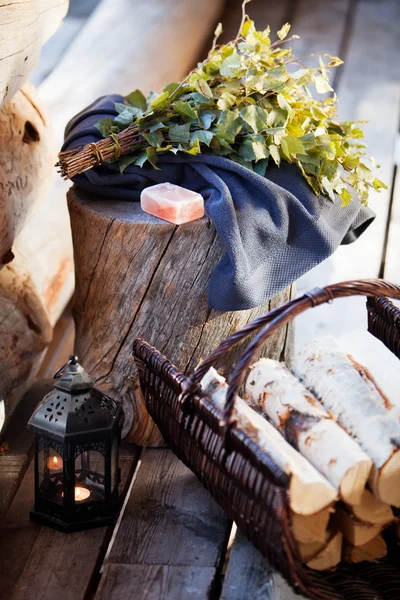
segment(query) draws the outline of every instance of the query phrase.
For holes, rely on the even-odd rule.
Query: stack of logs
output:
[[[282,363],[269,359],[261,359],[252,366],[246,384],[244,400],[236,397],[235,415],[242,427],[282,470],[291,475],[288,499],[291,511],[292,532],[297,542],[299,557],[310,567],[318,570],[333,569],[340,561],[355,562],[380,559],[386,555],[387,549],[382,533],[391,524],[394,531],[399,528],[395,515],[400,507],[400,404],[388,399],[376,383],[370,372],[341,350],[334,338],[324,338],[308,345],[299,355],[294,363],[292,372]],[[202,379],[202,387],[216,405],[223,407],[227,389],[226,381],[213,368]]]
[[[36,374],[44,351],[51,340],[54,325],[72,294],[73,286],[73,270],[72,249],[66,211],[50,201],[48,194],[53,177],[56,152],[56,145],[46,109],[33,86],[27,80],[38,59],[42,46],[59,26],[68,9],[68,0],[61,0],[56,3],[49,0],[30,0],[23,2],[8,2],[0,0],[0,20],[1,24],[0,55],[1,66],[0,73],[0,400],[6,400],[6,414],[10,412]]]

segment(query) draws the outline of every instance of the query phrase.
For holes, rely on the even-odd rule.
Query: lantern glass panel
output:
[[[87,449],[78,454],[75,460],[75,502],[78,504],[101,500],[105,499],[105,457],[101,452],[91,449]]]
[[[39,491],[40,496],[59,504],[63,504],[63,488],[64,484],[63,465],[63,460],[61,454],[54,448],[48,445],[43,444],[39,451],[38,456]]]

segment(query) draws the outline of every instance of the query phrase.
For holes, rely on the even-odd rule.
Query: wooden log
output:
[[[365,489],[362,496],[360,504],[350,507],[351,510],[355,518],[368,523],[385,525],[391,522],[394,518],[393,512],[390,506],[377,499],[369,490]]]
[[[39,57],[42,46],[52,34],[56,31],[67,12],[69,1],[65,0],[59,0],[55,2],[51,0],[29,0],[22,2],[10,2],[6,0],[0,0],[0,20],[1,24],[0,53],[1,68],[0,73],[0,107],[8,102],[27,80]]]
[[[56,151],[54,138],[47,112],[33,85],[27,83],[0,111],[0,270],[5,263],[12,261],[12,248],[15,238],[34,208],[42,202],[49,190],[54,174],[53,164]]]
[[[252,366],[246,385],[246,394],[252,401],[256,402],[293,446],[312,463],[335,487],[343,500],[352,505],[359,504],[372,467],[372,461],[361,448],[332,418],[313,395],[289,370],[283,363],[269,359],[261,359]]]
[[[341,561],[342,550],[343,534],[340,532],[336,532],[331,538],[322,551],[309,561],[307,562],[307,566],[315,570],[327,570],[336,566]]]
[[[68,194],[76,265],[76,289],[73,312],[76,325],[76,351],[89,372],[102,379],[99,383],[106,392],[123,402],[125,414],[124,433],[129,441],[142,445],[161,445],[161,435],[147,413],[139,388],[136,371],[132,357],[132,343],[139,335],[165,353],[179,368],[189,371],[227,336],[251,320],[290,297],[290,288],[265,305],[251,310],[235,312],[218,312],[209,308],[207,302],[207,283],[212,270],[221,256],[222,249],[214,229],[206,218],[177,227],[142,212],[138,203],[100,199],[74,187]],[[276,358],[292,353],[287,341],[287,329],[281,329],[265,346],[264,353]],[[226,369],[235,363],[243,348],[243,344],[226,355],[219,365]]]
[[[371,472],[370,485],[375,495],[385,503],[400,507],[400,449],[400,425],[385,407],[384,402],[379,390],[371,380],[339,347],[334,338],[326,337],[308,344],[297,357],[294,366],[295,373],[304,380],[305,385],[311,390],[351,436],[356,438],[362,447],[372,459],[374,466]]]
[[[333,504],[315,514],[311,515],[300,515],[293,512],[291,514],[292,531],[295,539],[305,545],[312,544],[316,542],[324,544],[327,540],[327,531],[330,517],[334,510]]]
[[[15,241],[13,249],[16,257],[0,271],[0,397],[4,397],[6,402],[6,417],[10,415],[14,407],[24,392],[31,384],[39,367],[45,349],[52,339],[53,327],[72,294],[74,284],[72,247],[68,225],[68,212],[65,203],[58,204],[49,196],[42,204],[26,225]]]
[[[383,528],[383,524],[372,524],[357,520],[345,507],[337,507],[333,520],[334,525],[341,531],[342,531],[347,541],[354,546],[361,546],[367,543],[380,533]]]
[[[384,557],[387,555],[387,546],[385,541],[380,534],[362,546],[353,546],[349,544],[345,544],[343,550],[343,555],[342,557],[345,562],[354,563],[359,563],[365,561],[374,561]]]
[[[245,401],[238,397],[235,401],[234,414],[245,431],[272,459],[280,468],[291,476],[289,492],[290,507],[293,512],[302,515],[314,515],[325,509],[330,507],[337,497],[335,489],[307,460],[290,445],[286,441],[273,425],[247,405]],[[211,368],[203,378],[201,383],[203,391],[207,394],[213,403],[220,407],[224,407],[228,386],[224,377],[220,376],[215,369]]]

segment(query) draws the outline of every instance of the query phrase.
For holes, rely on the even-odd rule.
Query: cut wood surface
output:
[[[349,504],[359,504],[372,467],[372,461],[356,442],[337,424],[308,389],[295,377],[283,363],[269,359],[261,359],[252,366],[246,385],[246,393],[250,400],[257,403],[288,440],[304,456],[326,477],[339,492],[341,498]]]
[[[161,435],[146,411],[132,357],[132,346],[135,338],[140,336],[164,353],[179,368],[189,371],[224,339],[247,323],[290,297],[290,288],[279,294],[274,300],[252,310],[233,312],[221,312],[209,309],[207,301],[207,284],[212,270],[222,255],[222,249],[213,227],[206,218],[178,227],[142,212],[139,203],[101,200],[74,187],[68,194],[76,265],[76,287],[73,312],[76,325],[76,352],[82,359],[87,370],[97,378],[102,378],[99,384],[108,393],[122,401],[125,413],[124,433],[129,440],[140,445],[161,445]],[[287,342],[286,329],[282,328],[265,346],[262,353],[277,358],[292,354]],[[243,343],[225,355],[219,364],[226,369],[235,364],[243,348]]]
[[[333,535],[321,552],[306,563],[311,569],[323,571],[335,567],[341,560],[342,552],[343,534],[339,531]]]
[[[37,62],[43,45],[59,26],[68,9],[69,0],[28,0],[20,2],[10,2],[6,0],[0,0],[0,21],[1,25],[0,52],[1,69],[0,74],[0,107],[8,102],[26,81]]]
[[[387,546],[385,541],[380,534],[362,546],[354,546],[347,544],[344,545],[343,554],[343,560],[352,563],[357,563],[365,561],[372,561],[380,559],[387,555]]]
[[[6,105],[0,109],[0,270],[4,264],[12,260],[12,248],[15,238],[22,228],[29,215],[45,199],[54,176],[53,162],[56,150],[54,137],[47,110],[32,84],[25,84]],[[0,3],[0,20],[1,18],[1,1]]]
[[[350,507],[350,509],[355,517],[357,519],[368,523],[385,525],[391,522],[394,518],[393,512],[390,506],[377,499],[367,488],[363,493],[360,504]]]
[[[293,512],[291,514],[292,531],[295,539],[303,544],[311,544],[315,542],[324,544],[326,541],[328,525],[331,514],[335,511],[333,505],[332,505],[312,515],[300,515]]]
[[[15,258],[0,271],[0,396],[6,399],[6,413],[10,414],[16,403],[34,379],[43,357],[43,352],[51,341],[53,333],[53,328],[72,294],[74,282],[72,245],[68,225],[68,213],[65,203],[57,204],[52,197],[48,196],[38,209],[31,217],[15,241],[13,248]]]
[[[369,375],[340,349],[334,338],[329,336],[310,343],[297,356],[294,365],[294,372],[316,396],[327,410],[331,412],[338,422],[351,436],[355,438],[372,459],[374,465],[370,478],[370,484],[375,495],[382,501],[395,506],[400,507],[400,452],[399,448],[400,432],[400,424],[385,406],[385,400]]]
[[[245,401],[238,397],[235,400],[234,414],[243,429],[272,460],[285,472],[290,475],[289,500],[292,511],[300,515],[313,515],[330,506],[337,499],[337,493],[333,487],[302,455],[289,445],[280,433],[264,418],[247,405]],[[212,367],[203,378],[201,384],[203,390],[214,404],[220,408],[224,408],[228,386],[224,379]]]
[[[360,521],[354,518],[349,511],[342,507],[338,507],[333,518],[333,522],[338,529],[342,531],[347,541],[356,546],[361,546],[369,542],[379,534],[383,528],[382,524],[371,524]]]

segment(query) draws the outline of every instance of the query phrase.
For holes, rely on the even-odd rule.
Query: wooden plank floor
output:
[[[35,404],[47,388],[48,382],[40,381],[25,397],[0,440],[6,444],[0,456],[0,600],[32,600],[36,597],[47,600],[116,600],[127,598],[154,600],[207,600],[293,600],[297,598],[284,581],[229,521],[190,471],[167,450],[138,450],[132,447],[123,449],[121,463],[123,474],[122,492],[128,496],[116,526],[68,535],[59,533],[29,521],[28,514],[33,501],[31,435],[26,429],[26,422]],[[372,198],[371,204],[378,214],[376,222],[357,243],[340,251],[298,281],[298,293],[345,278],[385,276],[400,284],[400,178],[395,167],[395,142],[398,135],[400,100],[400,51],[398,33],[400,22],[400,1],[392,0],[254,0],[246,7],[259,26],[271,25],[276,30],[286,21],[291,21],[293,32],[301,36],[295,52],[304,55],[313,52],[328,52],[342,57],[346,64],[335,73],[341,118],[366,118],[372,122],[366,127],[367,141],[373,155],[382,165],[382,177],[387,183],[397,182],[393,190]],[[339,303],[307,313],[297,323],[297,344],[326,331],[340,333],[363,324],[365,317],[362,300],[346,300],[345,308]],[[41,82],[53,70],[78,31],[83,40],[87,15],[99,4],[98,0],[74,0],[62,30],[49,42],[34,75],[35,82]],[[47,379],[72,349],[74,335],[68,310],[59,325],[55,340],[38,375]],[[230,0],[224,14],[225,41],[235,35],[241,11],[239,0]]]

